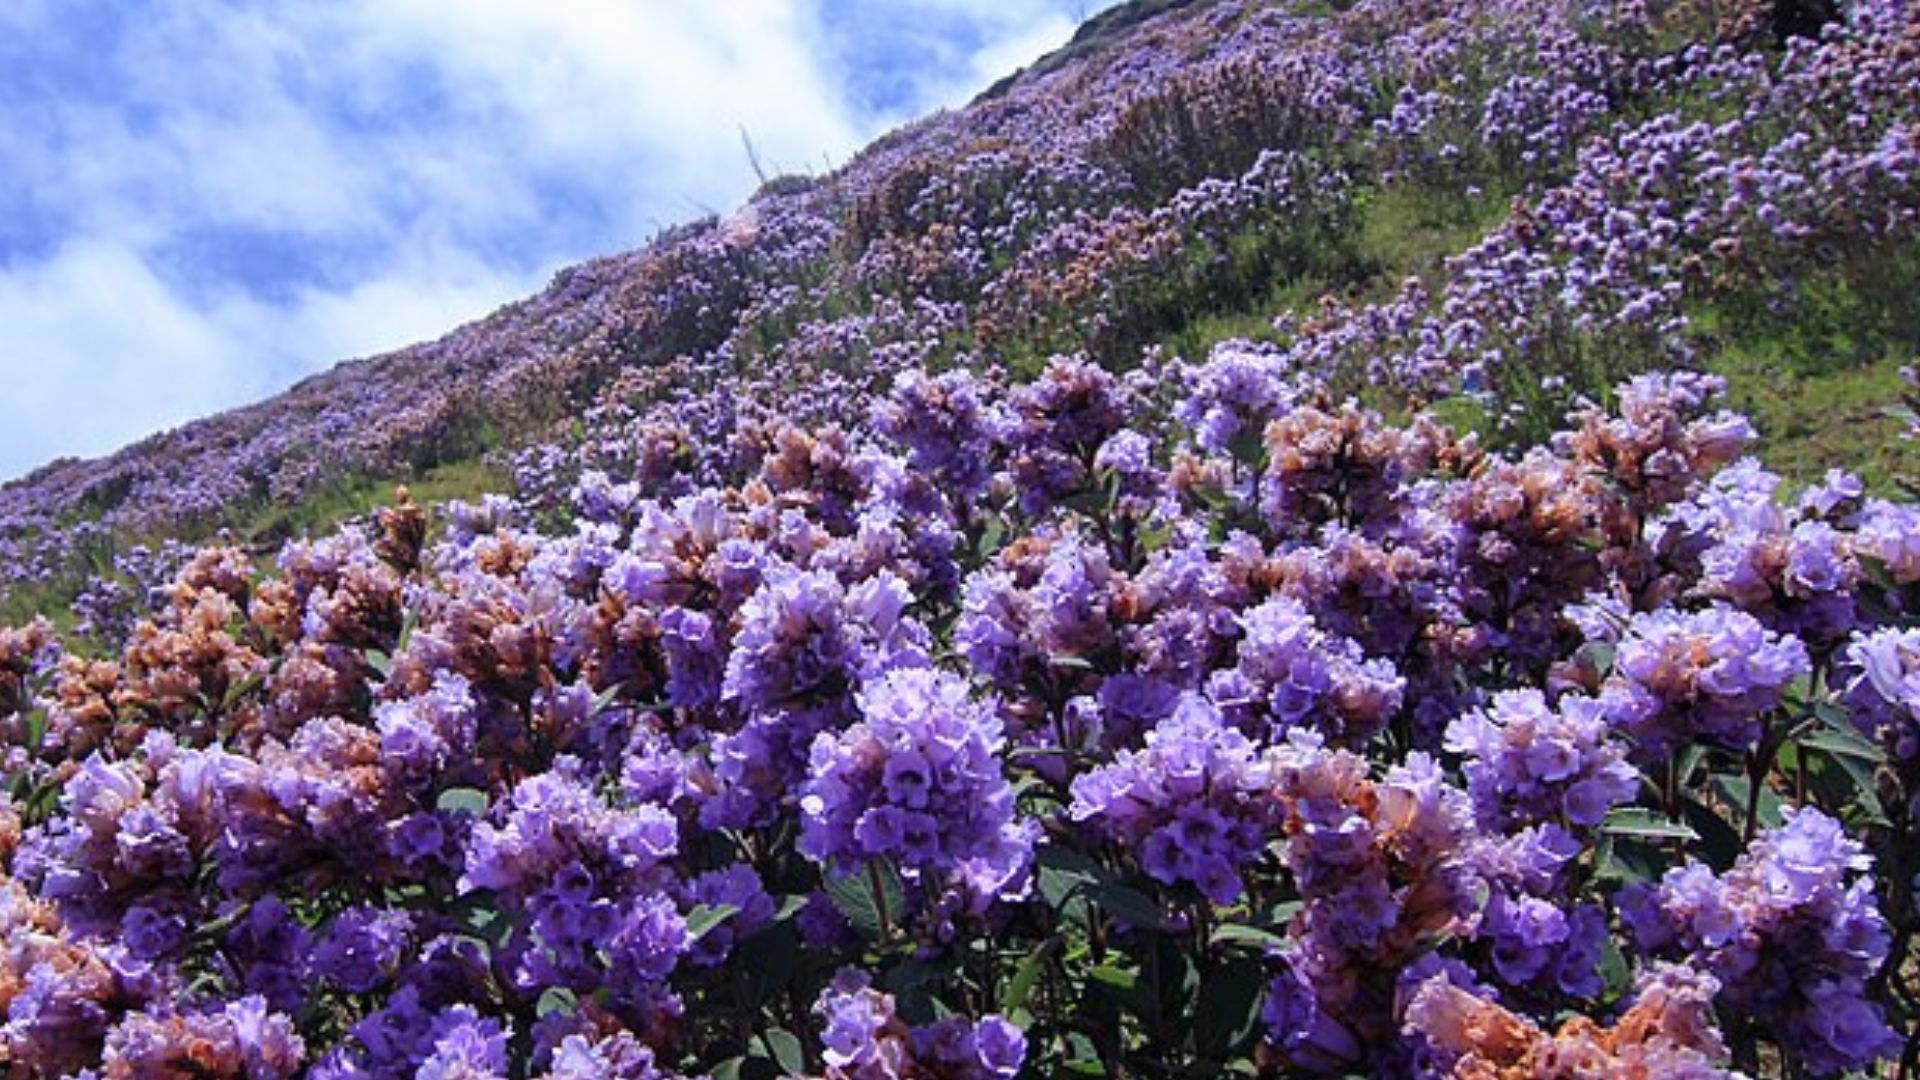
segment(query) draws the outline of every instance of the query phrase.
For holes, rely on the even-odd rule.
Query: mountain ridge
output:
[[[343,359],[265,398],[154,432],[98,457],[67,456],[50,461],[0,485],[0,523],[22,511],[22,504],[55,505],[55,518],[69,508],[101,502],[93,493],[114,487],[123,471],[147,471],[149,461],[182,442],[257,437],[284,418],[283,411],[306,413],[325,410],[325,399],[351,396],[358,378],[378,379],[442,363],[441,356],[469,337],[486,336],[527,308],[537,308],[582,275],[632,265],[660,245],[721,222],[717,216],[669,225],[639,247],[589,258],[556,270],[546,287],[449,330],[437,337],[373,355]],[[979,94],[965,109],[1002,96],[1022,80],[1036,78],[1085,53],[1102,38],[1165,11],[1188,6],[1196,0],[1128,0],[1093,17],[1077,29],[1072,41]],[[939,120],[938,114],[889,131],[855,153],[848,163],[828,175],[768,178],[733,214],[747,213],[762,197],[790,194],[796,182],[804,193],[830,182],[921,125]]]
[[[1444,283],[1438,260],[1460,253],[1461,237],[1501,238],[1509,199],[1552,197],[1560,166],[1525,166],[1498,179],[1497,196],[1456,176],[1419,195],[1427,181],[1355,182],[1340,144],[1292,155],[1270,189],[1230,197],[1274,200],[1288,184],[1331,185],[1306,227],[1323,235],[1268,242],[1237,208],[1204,206],[1278,145],[1323,143],[1312,124],[1337,130],[1371,108],[1381,110],[1371,140],[1390,140],[1408,102],[1330,99],[1319,117],[1294,108],[1288,95],[1324,94],[1311,67],[1270,67],[1252,41],[1292,56],[1316,39],[1329,55],[1363,54],[1390,33],[1496,17],[1480,4],[1265,5],[1218,0],[1132,0],[1090,18],[1066,44],[955,109],[934,114],[878,138],[829,175],[772,178],[727,218],[706,218],[664,230],[641,247],[560,269],[545,288],[427,342],[339,363],[275,396],[156,433],[98,459],[59,459],[0,487],[0,547],[41,578],[61,555],[36,539],[92,519],[124,543],[231,528],[341,485],[393,482],[487,454],[503,469],[511,451],[566,437],[569,423],[623,373],[742,347],[778,353],[784,332],[832,322],[877,269],[903,304],[960,302],[966,310],[938,350],[1030,364],[1033,350],[1089,348],[1102,362],[1129,364],[1135,347],[1157,341],[1209,348],[1207,320],[1232,319],[1239,332],[1272,337],[1254,311],[1309,310],[1315,293],[1379,305],[1405,273]],[[1054,267],[940,265],[942,244],[1000,234],[1013,246],[986,259],[1021,258],[1023,223],[998,220],[991,204],[951,208],[965,219],[912,221],[915,205],[958,184],[984,184],[966,198],[1024,198],[1021,213],[1050,223]],[[829,298],[793,327],[767,329],[758,343],[729,340],[760,312],[747,290],[784,290],[787,268],[855,290],[850,300]],[[1120,288],[1137,307],[1103,342],[1048,326],[1047,304],[1092,314],[1089,298]],[[1205,240],[1216,266],[1179,265],[1180,234],[1197,226],[1240,233]],[[796,256],[749,234],[756,219],[798,231],[777,241],[819,245]],[[1130,265],[1158,260],[1182,283],[1159,298]],[[721,306],[670,311],[677,287],[703,290]],[[965,291],[942,293],[941,274],[971,276]],[[751,267],[767,251],[808,265]],[[1017,279],[1013,296],[981,273]],[[1169,214],[1213,214],[1218,224],[1174,219]],[[1402,236],[1368,235],[1389,220]],[[1408,143],[1415,154],[1457,151]],[[968,179],[954,168],[994,171]],[[1595,84],[1601,100],[1621,89]],[[1571,141],[1550,151],[1566,161]]]

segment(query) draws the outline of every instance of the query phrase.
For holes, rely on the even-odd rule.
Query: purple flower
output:
[[[1861,555],[1876,560],[1897,583],[1904,585],[1920,582],[1920,506],[1892,503],[1882,500],[1869,500],[1863,513],[1855,541],[1855,548]]]
[[[514,789],[499,823],[483,822],[475,827],[461,883],[463,889],[487,888],[510,897],[526,898],[581,871],[626,880],[640,880],[678,850],[678,822],[670,814],[647,804],[627,811],[609,806],[573,775],[562,760],[553,771],[527,779]]]
[[[737,942],[747,939],[771,923],[776,913],[776,903],[767,892],[758,874],[747,864],[738,863],[699,875],[685,886],[684,902],[695,905],[728,906],[737,909],[732,915],[706,932],[691,948],[690,960],[698,966],[709,967],[723,963]]]
[[[435,1019],[430,1034],[431,1050],[414,1074],[417,1080],[504,1080],[507,1067],[507,1032],[497,1021],[481,1017],[471,1006],[454,1006]]]
[[[885,572],[848,589],[833,575],[776,567],[740,611],[741,626],[727,661],[721,696],[756,709],[776,708],[797,700],[844,695],[863,681],[895,667],[925,664],[926,631],[903,613],[912,597],[903,580]]]
[[[1001,770],[1002,729],[991,702],[974,702],[963,680],[924,668],[890,672],[858,694],[861,720],[841,733],[822,733],[813,744],[808,779],[801,794],[801,851],[816,860],[848,869],[873,859],[892,858],[906,873],[949,871],[971,862],[1013,870],[1027,863],[1032,841],[1025,827],[1015,822],[1012,791]]]
[[[403,958],[411,939],[412,919],[406,912],[356,906],[335,916],[308,963],[313,975],[331,982],[350,993],[368,993],[387,981]]]
[[[580,1034],[567,1035],[554,1052],[551,1069],[545,1080],[661,1080],[665,1075],[656,1068],[654,1052],[626,1031],[594,1041]]]
[[[1906,761],[1920,756],[1920,631],[1889,628],[1855,638],[1844,653],[1853,678],[1844,691],[1856,726],[1890,746],[1896,756]]]
[[[1583,998],[1597,998],[1602,988],[1598,967],[1607,933],[1606,914],[1598,905],[1582,904],[1568,910],[1562,902],[1495,890],[1483,914],[1481,935],[1491,942],[1492,967],[1502,982],[1517,987],[1537,982],[1567,995]]]
[[[1605,711],[1600,701],[1568,695],[1552,710],[1541,691],[1529,689],[1498,693],[1489,707],[1455,720],[1446,730],[1445,749],[1461,756],[1476,814],[1484,825],[1493,829],[1558,820],[1577,828],[1597,825],[1609,809],[1636,796],[1641,776],[1626,760],[1625,748],[1611,739]]]
[[[1261,1013],[1267,1036],[1290,1065],[1320,1073],[1340,1071],[1341,1067],[1364,1059],[1364,1049],[1355,1034],[1324,1009],[1304,970],[1284,957],[1279,957],[1280,973],[1270,982]]]
[[[107,1076],[136,1076],[210,1075],[260,1080],[293,1080],[304,1063],[306,1049],[288,1016],[270,1012],[262,998],[248,997],[231,1002],[223,1008],[201,1013],[172,1013],[162,1010],[131,1012],[107,1035],[101,1058]]]
[[[374,710],[375,723],[380,733],[382,758],[391,772],[406,786],[417,789],[425,787],[446,770],[464,762],[472,755],[477,728],[469,682],[456,673],[437,672],[431,692],[418,697],[382,705]]]
[[[1217,904],[1233,903],[1244,893],[1243,869],[1260,860],[1279,808],[1270,799],[1271,772],[1253,743],[1225,722],[1221,712],[1200,696],[1188,694],[1170,716],[1147,733],[1143,750],[1121,750],[1113,763],[1074,778],[1069,816],[1073,821],[1093,823],[1137,855],[1148,875],[1166,885],[1188,883]]]
[[[1307,728],[1343,745],[1363,746],[1384,728],[1401,705],[1405,683],[1389,661],[1367,658],[1355,641],[1323,631],[1305,608],[1290,597],[1275,597],[1239,616],[1244,635],[1238,646],[1238,666],[1215,674],[1208,684],[1208,694],[1237,724],[1264,737],[1278,737],[1295,728]]]
[[[1027,1047],[1024,1034],[1002,1017],[990,1014],[975,1022],[954,1016],[920,1028],[911,1028],[896,1015],[892,996],[872,989],[869,976],[854,969],[842,969],[819,998],[813,1010],[821,1020],[823,1058],[832,1074],[852,1080],[880,1080],[907,1075],[932,1075],[964,1080],[1012,1080],[1024,1064]]]
[[[1666,610],[1634,616],[1618,646],[1613,676],[1600,697],[1607,718],[1635,739],[1641,760],[1661,760],[1671,749],[1698,741],[1741,752],[1758,744],[1765,715],[1778,706],[1788,684],[1811,671],[1807,652],[1797,639],[1767,631],[1753,616],[1721,606],[1686,615]]]
[[[953,371],[935,375],[910,370],[897,377],[891,396],[874,406],[875,429],[906,448],[912,468],[928,475],[957,502],[969,502],[987,487],[995,462],[995,433],[1005,422],[994,415],[987,388],[967,371]]]
[[[1902,1039],[1888,1027],[1880,1007],[1868,994],[1867,984],[1887,958],[1890,934],[1874,898],[1870,855],[1831,818],[1811,808],[1787,809],[1782,827],[1761,833],[1726,874],[1717,876],[1696,862],[1669,871],[1656,886],[1632,886],[1621,895],[1622,914],[1643,949],[1690,958],[1721,981],[1720,1002],[1757,1022],[1763,1032],[1821,1076],[1862,1068],[1899,1050]]]

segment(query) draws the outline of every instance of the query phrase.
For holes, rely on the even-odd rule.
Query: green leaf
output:
[[[1283,927],[1291,923],[1305,908],[1305,901],[1295,899],[1278,902],[1268,909],[1264,921],[1269,925],[1277,927]]]
[[[1016,803],[1031,793],[1039,795],[1054,805],[1058,805],[1057,800],[1053,799],[1046,780],[1036,774],[1029,773],[1014,781],[1011,786],[1011,792]]]
[[[384,680],[391,676],[391,658],[384,652],[377,649],[369,649],[364,654],[367,665]]]
[[[479,940],[491,944],[503,940],[513,921],[499,910],[491,894],[472,894],[461,898],[464,909],[464,924],[477,935]]]
[[[1263,962],[1251,957],[1232,961],[1212,971],[1201,981],[1195,1016],[1195,1046],[1204,1059],[1216,1061],[1238,1055],[1251,1046],[1259,1032],[1260,1005],[1266,982]]]
[[[1698,834],[1686,824],[1674,821],[1659,813],[1640,807],[1621,807],[1609,812],[1599,828],[1605,834],[1650,839],[1676,839],[1690,842],[1699,839]]]
[[[1704,743],[1693,743],[1676,753],[1675,761],[1676,777],[1680,784],[1684,785],[1688,783],[1692,775],[1712,749]]]
[[[1131,887],[1109,882],[1097,882],[1087,887],[1086,894],[1110,914],[1139,929],[1166,930],[1171,928],[1162,910],[1151,898]]]
[[[265,675],[253,675],[229,686],[223,698],[221,706],[222,711],[229,709],[246,696],[264,685]]]
[[[1629,963],[1618,943],[1611,938],[1606,938],[1603,943],[1598,973],[1602,979],[1607,999],[1616,1000],[1628,992],[1632,983],[1632,973]]]
[[[787,1074],[773,1061],[762,1055],[747,1055],[728,1059],[713,1068],[710,1074],[713,1080],[777,1080]]]
[[[1133,991],[1139,986],[1139,977],[1137,972],[1108,965],[1100,965],[1091,969],[1088,974],[1089,978],[1096,983],[1124,991]]]
[[[1215,928],[1210,939],[1212,945],[1241,947],[1263,952],[1281,945],[1287,940],[1281,935],[1262,928],[1240,923],[1223,923]]]
[[[737,905],[727,904],[709,905],[703,904],[695,907],[684,917],[689,940],[696,941],[741,910]]]
[[[1756,808],[1759,827],[1776,828],[1782,823],[1783,801],[1770,785],[1763,782],[1760,787]],[[1715,784],[1722,798],[1745,813],[1751,790],[1751,786],[1746,776],[1716,776]]]
[[[457,787],[442,791],[436,799],[436,808],[442,811],[451,812],[465,811],[484,818],[489,806],[489,798],[486,792],[470,787]]]
[[[1036,851],[1037,885],[1043,897],[1049,905],[1057,910],[1063,908],[1072,897],[1091,885],[1104,879],[1105,873],[1098,863],[1083,854],[1060,845],[1048,845]]]
[[[805,1075],[806,1065],[803,1045],[799,1037],[784,1029],[776,1028],[764,1032],[761,1037],[773,1059],[788,1076]]]
[[[1190,494],[1207,510],[1217,513],[1238,509],[1237,501],[1231,492],[1216,487],[1195,487],[1190,490]]]
[[[889,860],[879,860],[867,864],[853,873],[842,876],[830,876],[823,887],[830,900],[859,933],[870,939],[878,939],[891,929],[899,926],[905,911],[905,889],[899,874]]]
[[[1056,935],[1042,942],[1028,953],[1014,973],[1002,994],[1001,1011],[1009,1015],[1024,1007],[1038,979],[1051,959],[1062,947],[1062,940]]]
[[[1883,828],[1890,823],[1878,794],[1877,768],[1873,763],[1855,755],[1822,751],[1813,760],[1820,763],[1830,762],[1845,774],[1848,801],[1852,803],[1848,816],[1858,815],[1854,820]]]
[[[617,684],[606,689],[596,696],[593,702],[590,715],[598,716],[606,712],[618,698],[624,689],[624,685]]]
[[[980,538],[978,550],[978,555],[983,558],[990,556],[997,552],[1004,542],[1007,531],[1005,522],[996,516],[989,521]]]
[[[576,1008],[578,1003],[577,998],[573,991],[565,987],[549,987],[541,995],[536,1005],[536,1016],[542,1018],[557,1013],[572,1013]]]
[[[1683,801],[1681,809],[1687,824],[1697,832],[1706,860],[1717,867],[1728,867],[1735,861],[1745,846],[1740,832],[1713,807],[1701,799],[1698,793],[1689,792]]]
[[[1596,877],[1602,880],[1610,880],[1629,884],[1650,882],[1660,877],[1666,865],[1661,852],[1650,844],[1627,837],[1615,837],[1602,834],[1598,839],[1595,850]]]
[[[1603,677],[1611,674],[1617,653],[1617,644],[1594,641],[1582,645],[1577,652],[1577,656],[1589,664]]]
[[[1081,1075],[1096,1076],[1107,1076],[1107,1070],[1101,1059],[1097,1048],[1089,1036],[1081,1032],[1076,1031],[1067,1033],[1068,1057],[1064,1068]]]
[[[1802,736],[1797,741],[1801,748],[1818,750],[1836,757],[1844,757],[1877,765],[1887,762],[1886,753],[1882,747],[1857,732],[1828,727]]]

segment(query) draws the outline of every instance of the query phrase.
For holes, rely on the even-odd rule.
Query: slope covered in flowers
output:
[[[1346,6],[1205,2],[1134,5],[976,104],[892,135],[833,177],[773,184],[740,213],[563,275],[549,292],[428,347],[346,368],[272,403],[193,426],[101,463],[60,465],[4,493],[10,577],[24,589],[93,567],[71,634],[42,619],[0,632],[0,1071],[18,1077],[912,1077],[1316,1075],[1523,1077],[1912,1074],[1920,1013],[1920,512],[1839,469],[1799,486],[1769,472],[1714,366],[1845,312],[1858,340],[1907,341],[1920,139],[1920,18],[1900,4],[1852,4],[1816,40],[1784,34],[1768,5],[1375,0]],[[511,465],[514,491],[426,508],[403,495],[373,518],[280,545],[108,546],[215,526],[257,502],[487,451]]]

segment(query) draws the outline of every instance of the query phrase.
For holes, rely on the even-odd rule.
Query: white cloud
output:
[[[130,248],[108,241],[84,238],[64,246],[48,260],[0,273],[0,325],[6,328],[8,384],[0,409],[0,461],[19,464],[21,472],[49,457],[48,446],[63,455],[97,455],[159,430],[271,393],[312,363],[309,356],[345,359],[436,336],[474,314],[533,287],[529,280],[499,277],[492,269],[450,251],[403,258],[380,274],[338,291],[311,290],[285,305],[266,303],[233,289],[200,303],[189,303]]]
[[[186,307],[128,248],[95,240],[79,240],[37,265],[0,274],[0,326],[6,326],[8,385],[0,431],[0,460],[23,467],[55,446],[69,453],[97,453],[139,436],[152,426],[185,420],[236,398],[260,393],[271,385],[235,351],[241,346],[218,320]]]
[[[435,336],[537,287],[559,265],[635,246],[657,229],[701,212],[730,210],[756,184],[739,133],[746,129],[766,164],[816,172],[894,124],[937,105],[952,105],[1067,37],[1076,0],[885,0],[894,27],[925,18],[966,32],[882,56],[905,93],[883,114],[862,106],[854,89],[876,72],[839,69],[822,36],[830,6],[866,0],[188,0],[131,10],[113,0],[13,0],[1,5],[0,130],[10,161],[0,180],[0,328],[0,476],[16,475],[55,455],[100,453],[159,428],[258,398],[332,362]],[[828,25],[841,36],[863,32],[862,25]]]

